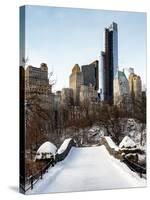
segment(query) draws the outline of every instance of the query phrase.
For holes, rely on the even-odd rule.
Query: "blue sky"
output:
[[[28,64],[39,67],[42,62],[48,63],[49,71],[53,71],[54,77],[57,81],[54,90],[63,89],[61,88],[69,86],[69,77],[72,68],[77,62],[80,66],[82,65],[90,63],[95,60],[100,60],[100,53],[103,49],[103,36],[104,28],[109,26],[114,20],[118,25],[118,55],[119,59],[118,63],[120,69],[127,67],[134,67],[135,73],[141,76],[143,83],[146,83],[146,14],[137,12],[126,12],[114,11],[96,10],[72,8],[63,8],[40,6],[26,6],[26,55],[29,59]]]

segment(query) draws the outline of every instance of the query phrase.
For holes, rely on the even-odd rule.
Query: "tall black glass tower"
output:
[[[104,37],[104,50],[105,51],[101,52],[101,64],[102,82],[102,92],[103,100],[109,102],[113,102],[113,81],[118,69],[118,31],[117,24],[113,22],[108,28],[105,28]]]

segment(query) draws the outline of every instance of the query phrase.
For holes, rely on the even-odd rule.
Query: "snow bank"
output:
[[[117,151],[120,149],[118,147],[109,136],[105,136],[105,138],[110,148],[112,148],[116,150]]]
[[[136,145],[134,141],[128,136],[125,136],[119,145],[119,148],[131,148],[136,147]]]
[[[146,155],[144,154],[142,155],[138,154],[138,160],[139,164],[145,164],[146,162]]]
[[[69,142],[73,139],[72,138],[68,138],[64,140],[64,141],[58,150],[57,153],[60,154],[64,152],[68,146]]]
[[[44,143],[39,147],[38,151],[37,149],[36,158],[34,159],[41,159],[42,158],[42,154],[46,154],[46,158],[50,158],[51,155],[50,154],[56,155],[55,154],[57,149],[55,145],[48,141]]]

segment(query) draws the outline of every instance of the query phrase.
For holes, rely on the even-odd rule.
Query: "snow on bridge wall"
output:
[[[48,159],[50,159],[52,154],[54,156],[56,153],[57,147],[52,143],[48,141],[44,143],[39,147],[39,149],[37,151],[35,158],[35,160]]]
[[[116,145],[111,138],[112,137],[103,137],[101,141],[101,144],[105,146],[109,153],[115,157],[115,158],[119,159],[123,159],[123,154],[134,153],[138,153],[143,154],[143,151],[141,149],[133,147],[134,148],[121,148]]]
[[[72,146],[76,146],[76,143],[73,139],[69,138],[65,140],[60,147],[57,152],[55,156],[55,158],[56,162],[57,162],[61,161],[65,159],[69,152],[72,147]]]
[[[119,159],[122,159],[122,152],[119,148],[113,141],[110,137],[103,137],[101,141],[101,144],[104,145],[110,154],[111,156],[112,154],[115,158]]]

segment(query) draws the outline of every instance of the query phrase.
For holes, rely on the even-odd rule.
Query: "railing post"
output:
[[[43,174],[41,169],[41,180],[43,178]]]
[[[31,191],[33,188],[33,176],[31,174]]]

